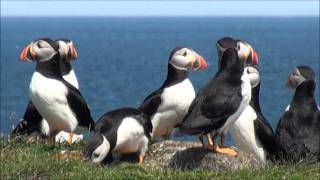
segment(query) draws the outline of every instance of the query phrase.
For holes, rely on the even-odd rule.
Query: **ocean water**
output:
[[[192,48],[204,56],[209,63],[209,67],[206,71],[190,73],[190,78],[196,90],[206,84],[214,75],[217,70],[217,53],[215,47],[216,41],[222,37],[229,36],[242,39],[251,43],[259,55],[261,80],[260,101],[263,113],[274,129],[279,119],[292,97],[293,91],[285,87],[285,82],[289,74],[295,66],[303,64],[311,66],[317,74],[318,81],[316,91],[317,103],[319,99],[319,17],[272,18],[244,17],[238,18],[234,17],[222,18],[201,17],[139,18],[86,18],[82,17],[72,18],[68,17],[48,18],[1,17],[1,125],[0,132],[5,134],[9,133],[13,125],[17,124],[22,115],[29,100],[28,93],[30,80],[35,67],[33,63],[20,62],[18,58],[21,49],[31,41],[42,37],[71,39],[77,47],[79,58],[72,65],[77,75],[81,91],[91,108],[93,117],[96,121],[103,113],[121,107],[137,107],[142,100],[150,93],[159,87],[165,79],[167,71],[167,63],[170,52],[175,46],[184,46]]]

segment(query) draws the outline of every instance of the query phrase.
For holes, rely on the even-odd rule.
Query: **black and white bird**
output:
[[[200,90],[191,105],[187,114],[180,125],[178,125],[179,129],[176,133],[178,135],[185,134],[202,136],[211,133],[213,134],[212,141],[214,152],[224,153],[232,155],[237,155],[237,152],[230,148],[220,148],[215,141],[215,138],[226,133],[229,127],[240,115],[248,104],[251,98],[251,86],[245,70],[244,72],[244,63],[239,58],[237,48],[229,48],[224,50],[219,64],[219,69],[215,76],[208,83],[205,87]],[[258,62],[254,62],[256,65]],[[211,141],[211,138],[207,139]]]
[[[151,121],[153,127],[152,134],[152,138],[164,137],[169,137],[172,131],[177,124],[181,123],[183,118],[186,114],[191,103],[195,96],[195,91],[193,86],[188,77],[188,70],[203,70],[207,68],[207,64],[204,58],[198,54],[198,53],[191,49],[183,47],[177,47],[172,50],[168,62],[168,71],[166,79],[162,85],[159,89],[153,92],[145,98],[138,109],[145,113]]]
[[[48,127],[46,134],[49,136],[54,136],[61,131],[69,132],[70,134],[68,142],[71,143],[74,130],[79,126],[87,128],[91,131],[94,127],[94,122],[91,116],[91,113],[86,102],[82,96],[79,90],[65,80],[62,75],[61,71],[62,61],[60,60],[59,47],[57,43],[48,38],[44,38],[31,42],[28,46],[24,48],[20,55],[21,60],[37,61],[36,69],[32,77],[29,88],[30,92],[30,96],[32,103],[41,116],[46,120]],[[75,53],[75,49],[70,52]],[[40,128],[44,127],[42,124]]]
[[[49,127],[45,119],[43,119],[30,100],[23,117],[20,121],[18,125],[14,128],[11,134],[13,135],[17,135],[30,134],[34,132],[38,132],[42,135],[47,136],[49,135]],[[78,81],[70,63],[71,60],[77,60],[77,51],[72,41],[67,39],[59,39],[54,42],[59,46],[60,64],[60,71],[64,79],[72,85],[78,89],[79,89]],[[59,136],[55,138],[61,140],[62,137]],[[58,133],[62,135],[66,133]],[[75,141],[76,139],[71,140]]]
[[[276,147],[275,136],[273,131],[270,125],[263,115],[261,110],[259,101],[260,81],[260,76],[257,67],[253,66],[248,66],[244,68],[248,75],[251,85],[251,98],[250,103],[245,109],[239,117],[230,127],[230,132],[234,142],[236,146],[245,152],[255,155],[255,157],[263,163],[265,163],[267,158],[273,158],[276,152]]]
[[[95,133],[86,143],[83,153],[85,158],[91,160],[95,163],[99,163],[104,165],[113,161],[112,151],[123,153],[139,152],[139,163],[143,163],[145,154],[148,148],[148,143],[150,139],[150,134],[152,130],[152,126],[146,115],[140,111],[136,109],[132,108],[122,108],[120,109],[114,110],[104,114],[97,122],[95,129]]]
[[[240,62],[241,61],[246,65],[244,66],[249,66],[253,65],[259,61],[258,56],[256,52],[249,43],[246,42],[242,40],[236,40],[230,37],[223,37],[217,41],[216,46],[218,54],[218,67],[222,66],[221,65],[222,55],[224,51],[230,48],[235,48],[237,51]],[[222,147],[226,146],[226,135],[227,131],[225,131],[220,134],[221,145]],[[207,137],[209,148],[214,145],[211,143],[213,143],[211,139],[212,135],[213,134],[209,133],[208,132]],[[204,148],[208,147],[204,144],[204,143],[202,135],[200,135],[199,138]]]
[[[291,102],[282,116],[277,126],[276,133],[276,139],[280,157],[287,159],[300,160],[298,159],[309,157],[314,157],[320,160],[320,112],[317,104],[315,98],[315,91],[316,87],[315,78],[315,72],[309,67],[304,65],[302,66],[297,66],[289,76],[287,84],[290,88],[295,89],[295,92]]]

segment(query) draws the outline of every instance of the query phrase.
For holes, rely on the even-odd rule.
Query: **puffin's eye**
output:
[[[41,44],[39,43],[41,42],[37,42],[37,44],[36,44],[38,48],[42,48]]]
[[[99,157],[99,154],[95,153],[94,153],[91,155],[95,158]]]
[[[237,48],[239,51],[240,49],[240,45],[238,43]]]
[[[186,56],[187,55],[187,51],[186,50],[183,54],[183,56]]]
[[[250,72],[248,68],[247,69],[247,73],[250,74]]]

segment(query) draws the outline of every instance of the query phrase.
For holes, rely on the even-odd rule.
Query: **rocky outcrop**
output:
[[[238,150],[238,155],[235,157],[228,155],[217,153],[213,153],[212,151],[203,149],[200,143],[195,142],[177,141],[161,141],[163,142],[156,143],[150,146],[147,154],[145,158],[144,166],[151,168],[163,168],[186,169],[194,169],[198,168],[202,169],[221,170],[234,170],[246,168],[256,168],[262,166],[257,159],[253,156]]]

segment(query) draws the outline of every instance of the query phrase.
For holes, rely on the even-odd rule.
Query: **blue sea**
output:
[[[190,78],[196,90],[206,84],[214,75],[217,70],[217,52],[215,48],[216,41],[222,37],[229,36],[249,41],[257,52],[260,60],[260,72],[262,81],[260,93],[260,101],[263,113],[274,129],[285,108],[291,100],[293,92],[284,85],[289,74],[295,66],[303,64],[311,66],[317,74],[317,103],[319,100],[319,17],[230,17],[168,17],[164,18],[158,17],[133,18],[91,17],[67,17],[47,18],[1,17],[1,124],[0,133],[8,134],[14,124],[15,126],[23,115],[29,98],[28,93],[30,80],[36,64],[18,61],[19,54],[23,47],[31,41],[43,37],[72,39],[78,50],[78,60],[73,62],[73,67],[77,75],[82,93],[91,108],[95,121],[105,112],[125,106],[136,107],[150,93],[160,87],[166,76],[167,70],[167,63],[170,52],[175,46],[184,46],[192,48],[204,56],[209,63],[209,67],[206,71],[190,73]]]

